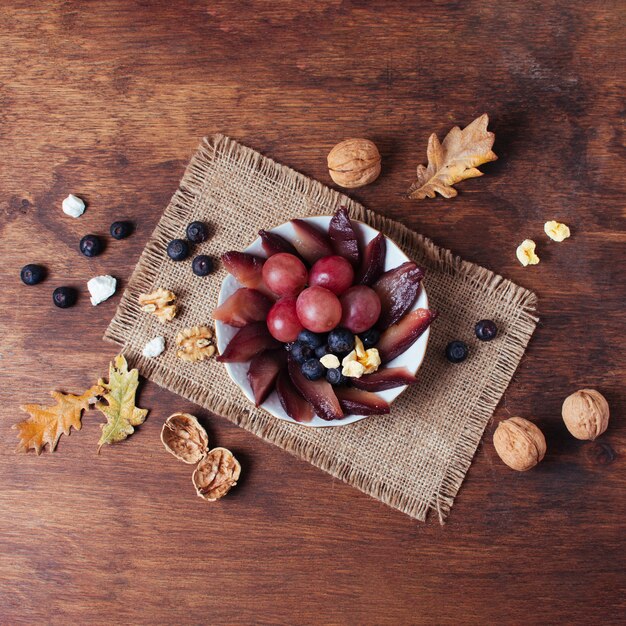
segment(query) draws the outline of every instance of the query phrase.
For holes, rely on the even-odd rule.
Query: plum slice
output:
[[[276,383],[276,391],[280,402],[287,415],[298,422],[311,422],[314,416],[314,411],[312,405],[308,402],[305,399],[296,388],[291,379],[286,369],[283,369],[279,374]]]
[[[279,253],[288,253],[300,257],[296,249],[290,242],[280,235],[264,230],[259,230],[258,233],[261,239],[261,244],[268,257],[272,256]]]
[[[257,354],[265,350],[270,349],[280,348],[282,344],[271,336],[264,321],[253,322],[241,328],[231,340],[222,354],[217,357],[217,361],[222,362],[245,362],[249,360]]]
[[[286,363],[286,351],[282,349],[266,350],[256,355],[252,358],[248,372],[247,377],[252,389],[255,401],[257,407],[265,401],[274,388],[279,373],[284,367]]]
[[[381,313],[376,326],[381,330],[384,330],[401,319],[406,312],[411,308],[417,298],[421,283],[425,272],[412,261],[408,261],[385,273],[371,286],[379,297],[381,302]]]
[[[382,363],[386,363],[392,360],[409,348],[425,331],[437,316],[437,312],[432,310],[420,308],[407,314],[397,323],[391,326],[383,332],[377,345],[376,344]]]
[[[342,408],[347,414],[360,415],[388,414],[390,410],[389,404],[375,393],[359,389],[347,387],[337,387],[336,394]]]
[[[380,232],[376,237],[369,242],[365,248],[361,256],[361,264],[356,276],[356,282],[369,286],[375,282],[383,272],[385,263],[386,253],[386,237]]]
[[[264,258],[250,254],[237,251],[230,251],[223,254],[221,259],[226,269],[242,286],[250,288],[257,289],[274,300],[276,297],[265,285],[262,278],[262,270],[264,262]]]
[[[352,386],[366,391],[376,392],[416,383],[418,379],[405,367],[398,367],[396,368],[382,368],[372,374],[368,374],[361,377],[352,379]]]
[[[345,258],[355,266],[359,264],[359,253],[357,237],[353,228],[346,207],[340,207],[331,218],[329,226],[329,234],[332,246],[336,254]]]
[[[302,373],[299,364],[292,358],[288,358],[288,370],[291,379],[296,388],[302,395],[312,406],[316,414],[322,419],[330,421],[344,418],[344,414],[332,386],[323,378],[315,381],[308,380]]]
[[[249,288],[241,288],[236,291],[219,306],[213,310],[212,316],[214,320],[220,321],[232,326],[238,327],[242,327],[251,322],[260,321],[264,321],[273,303],[270,299],[258,290]]]
[[[334,254],[330,239],[327,234],[320,229],[306,221],[301,219],[294,219],[290,221],[295,231],[295,236],[294,245],[301,256],[310,264],[325,256],[329,256]]]

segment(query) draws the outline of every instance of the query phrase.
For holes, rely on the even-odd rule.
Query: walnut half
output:
[[[191,477],[198,496],[210,502],[222,498],[232,487],[236,485],[240,475],[241,468],[239,463],[231,452],[224,448],[214,448],[198,465]]]
[[[161,287],[148,294],[141,294],[138,298],[141,309],[145,312],[154,314],[163,324],[170,321],[176,316],[178,309],[177,304],[175,304],[176,296],[174,293]]]
[[[214,355],[216,350],[215,346],[212,343],[213,334],[210,328],[203,326],[196,326],[184,329],[177,334],[176,339],[176,344],[180,347],[176,355],[184,361],[192,362],[201,361]]]
[[[190,464],[198,463],[206,456],[208,449],[208,434],[194,415],[183,413],[175,413],[166,419],[161,432],[161,440],[164,446],[170,453],[183,462]]]

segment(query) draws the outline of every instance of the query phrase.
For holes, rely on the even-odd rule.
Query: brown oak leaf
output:
[[[13,428],[18,430],[18,436],[20,440],[16,452],[26,452],[30,449],[34,449],[38,455],[47,444],[51,453],[54,450],[62,433],[69,436],[71,427],[80,430],[82,425],[81,419],[83,410],[87,409],[104,390],[100,385],[94,385],[80,396],[54,391],[50,392],[56,404],[48,407],[43,405],[29,404],[19,407],[24,411],[30,414],[29,418],[14,425]]]
[[[430,136],[427,149],[428,166],[421,165],[417,166],[417,179],[407,192],[410,198],[415,199],[434,198],[437,192],[448,199],[456,196],[457,192],[452,185],[467,179],[482,176],[484,172],[478,171],[477,166],[497,159],[497,155],[491,150],[495,139],[494,133],[487,131],[489,119],[487,114],[483,114],[462,130],[456,126],[450,130],[441,144],[434,133]]]

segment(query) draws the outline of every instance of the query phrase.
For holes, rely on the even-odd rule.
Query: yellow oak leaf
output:
[[[42,405],[29,404],[19,407],[24,411],[30,414],[29,418],[14,425],[13,428],[18,430],[19,442],[16,452],[26,452],[30,449],[34,449],[38,456],[47,444],[50,452],[54,451],[59,439],[62,434],[69,435],[72,427],[77,430],[81,429],[82,424],[81,419],[82,411],[87,409],[104,390],[100,385],[95,385],[80,395],[67,394],[53,390],[50,395],[56,401],[55,405],[47,407]]]
[[[107,422],[101,425],[102,430],[98,450],[105,444],[111,444],[123,440],[134,432],[134,427],[143,423],[149,410],[140,409],[135,406],[135,400],[138,383],[138,369],[128,370],[128,365],[124,357],[120,353],[110,365],[108,383],[101,379],[98,384],[104,388],[103,399],[96,404],[96,408],[100,410],[107,418]]]
[[[477,169],[478,166],[497,159],[497,155],[491,150],[495,139],[494,133],[487,131],[489,119],[487,114],[483,114],[462,130],[456,126],[449,131],[442,144],[434,133],[430,136],[427,149],[428,166],[418,165],[417,170],[417,180],[408,191],[409,198],[415,199],[434,198],[437,192],[448,199],[456,196],[457,192],[452,185],[467,179],[482,176],[482,172]]]

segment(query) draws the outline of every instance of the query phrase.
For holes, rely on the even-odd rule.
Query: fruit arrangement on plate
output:
[[[259,238],[243,252],[229,251],[222,256],[223,265],[230,274],[223,283],[217,308],[213,312],[220,355],[216,359],[226,364],[229,374],[256,406],[262,406],[278,417],[314,426],[347,424],[369,415],[389,413],[391,401],[416,379],[415,374],[424,356],[429,328],[437,313],[428,309],[427,297],[422,285],[424,271],[405,256],[395,244],[373,228],[350,219],[343,206],[331,217],[295,219],[270,231],[259,230]]]

